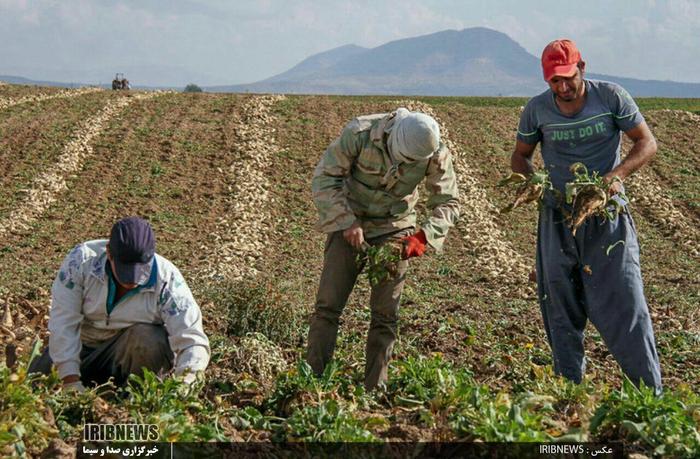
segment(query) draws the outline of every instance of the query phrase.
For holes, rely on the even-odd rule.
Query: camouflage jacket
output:
[[[442,142],[436,153],[427,160],[399,164],[394,183],[385,184],[383,178],[392,165],[386,144],[385,127],[392,114],[376,114],[356,118],[346,125],[341,134],[327,149],[316,167],[312,182],[313,199],[319,212],[319,221],[316,228],[326,233],[347,229],[357,220],[361,225],[367,239],[398,230],[416,226],[417,220],[415,209],[419,196],[417,187],[424,178],[429,195],[427,206],[431,213],[421,227],[424,231],[429,245],[440,252],[449,228],[454,225],[459,216],[458,189],[451,155]]]

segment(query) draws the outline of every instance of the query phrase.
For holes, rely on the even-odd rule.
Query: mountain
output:
[[[371,49],[350,45],[340,47],[312,56],[285,72],[255,83],[227,86],[212,86],[205,89],[214,92],[264,92],[318,94],[374,94],[464,96],[532,96],[547,88],[542,78],[539,58],[532,55],[504,33],[481,27],[458,30],[449,30],[422,36],[393,41]],[[588,73],[588,78],[619,82],[634,96],[685,97],[700,97],[700,84],[635,79]]]
[[[360,54],[364,54],[369,49],[354,45],[345,45],[328,51],[319,53],[306,59],[289,70],[265,80],[268,82],[282,82],[290,80],[303,80],[301,79],[312,77],[314,73],[331,68],[335,65],[347,58]]]

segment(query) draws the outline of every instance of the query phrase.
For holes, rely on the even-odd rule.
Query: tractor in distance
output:
[[[129,80],[124,77],[123,73],[117,73],[113,81],[112,82],[112,89],[115,90],[129,90],[130,88],[130,84]]]

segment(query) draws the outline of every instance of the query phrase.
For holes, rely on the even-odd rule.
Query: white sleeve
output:
[[[186,370],[192,372],[205,370],[209,362],[210,354],[209,341],[203,330],[201,311],[183,277],[177,268],[173,267],[173,273],[168,282],[163,288],[159,298],[159,308],[167,331],[170,346],[176,356],[175,367],[175,374],[182,375]]]
[[[83,243],[73,249],[65,258],[53,283],[49,322],[48,327],[50,332],[49,341],[49,354],[57,368],[59,377],[63,378],[68,375],[80,375],[80,353],[81,349],[80,332],[80,324],[83,318],[82,311],[83,291],[84,285],[83,280],[82,265],[86,255]]]

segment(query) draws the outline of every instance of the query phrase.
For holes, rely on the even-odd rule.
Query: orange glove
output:
[[[404,244],[403,255],[404,259],[420,256],[424,254],[426,250],[427,239],[423,230],[419,230],[419,231],[409,236],[402,238],[403,246]]]

